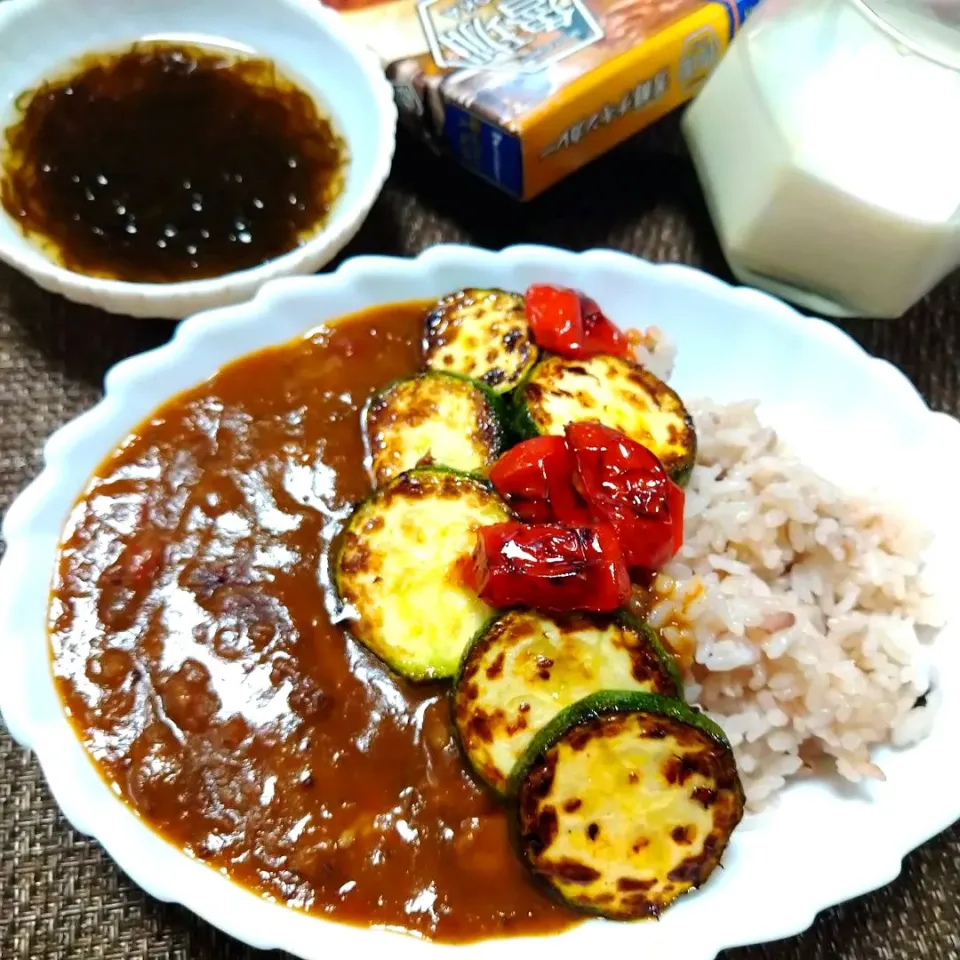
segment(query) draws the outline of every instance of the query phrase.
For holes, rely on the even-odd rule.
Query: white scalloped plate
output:
[[[162,400],[212,375],[219,366],[249,351],[299,335],[320,323],[378,303],[432,297],[467,284],[521,289],[534,280],[580,286],[596,296],[619,324],[659,324],[680,349],[674,384],[685,397],[709,395],[718,400],[758,397],[762,411],[822,469],[862,485],[875,481],[886,494],[911,496],[918,518],[934,525],[938,535],[930,555],[931,568],[947,582],[960,540],[960,515],[953,486],[960,461],[960,423],[928,409],[907,380],[890,365],[871,358],[834,326],[802,316],[766,295],[733,288],[685,266],[658,266],[618,253],[598,251],[577,254],[539,247],[514,247],[498,253],[441,245],[412,260],[364,257],[347,262],[332,275],[271,282],[248,304],[209,311],[183,322],[170,344],[120,363],[107,375],[104,401],[53,435],[45,449],[45,469],[10,509],[3,527],[8,549],[0,567],[0,623],[4,668],[0,676],[0,708],[13,737],[36,752],[57,802],[75,828],[98,839],[123,870],[152,896],[181,903],[220,929],[256,947],[283,949],[308,960],[380,950],[398,960],[455,950],[475,958],[528,957],[529,944],[516,940],[447,948],[391,933],[342,926],[269,903],[189,858],[151,832],[102,782],[65,718],[51,679],[45,630],[46,603],[61,525],[89,475],[115,444]],[[819,910],[884,885],[897,876],[904,855],[960,818],[960,800],[951,763],[960,726],[960,657],[957,602],[950,596],[949,624],[930,651],[943,693],[943,707],[929,739],[906,751],[884,751],[878,758],[888,778],[857,790],[818,780],[792,785],[774,808],[740,827],[721,870],[702,891],[676,904],[660,922],[629,925],[592,921],[557,937],[550,950],[560,958],[621,951],[650,960],[711,960],[722,948],[782,938],[806,929]]]

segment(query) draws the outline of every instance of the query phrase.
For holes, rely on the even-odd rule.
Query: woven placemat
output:
[[[591,166],[539,200],[523,208],[404,141],[390,183],[349,253],[411,254],[448,240],[496,249],[515,242],[549,243],[573,249],[610,246],[655,260],[688,262],[727,278],[691,169],[677,146],[675,126],[667,125]],[[58,813],[35,762],[0,729],[0,960],[246,960],[256,953],[222,935],[180,908],[155,902],[136,889],[95,844],[72,831]],[[0,509],[38,472],[40,444],[51,431],[97,401],[104,372],[120,358],[163,342],[172,333],[170,324],[112,317],[48,296],[9,270],[0,271]],[[907,858],[902,876],[884,890],[823,914],[803,936],[781,943],[727,952],[725,960],[939,960],[960,957],[960,829],[955,828]],[[899,322],[853,322],[840,324],[869,350],[902,368],[935,409],[960,411],[960,278],[954,279]],[[791,897],[788,883],[770,897]]]

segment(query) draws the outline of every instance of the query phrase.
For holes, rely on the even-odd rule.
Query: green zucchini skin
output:
[[[396,380],[374,394],[365,406],[363,417],[364,435],[368,452],[368,469],[376,486],[382,486],[398,475],[422,464],[445,466],[466,472],[479,471],[493,464],[506,447],[508,436],[505,406],[501,398],[484,385],[461,375],[437,372],[427,372],[418,376]]]
[[[643,367],[623,358],[601,355],[579,360],[550,355],[545,357],[535,366],[516,392],[512,419],[514,428],[519,436],[562,435],[567,424],[572,422],[597,421],[621,431],[656,454],[673,480],[682,486],[688,480],[696,459],[697,441],[693,419],[676,392]]]
[[[525,300],[521,295],[497,289],[466,288],[442,298],[429,310],[425,319],[423,338],[423,356],[426,369],[462,374],[485,384],[499,396],[513,391],[537,361],[539,350],[534,341],[525,312]]]
[[[682,684],[676,664],[647,625],[625,614],[610,616],[580,614],[550,615],[527,609],[512,609],[497,615],[479,631],[463,656],[451,699],[454,723],[462,749],[478,777],[502,797],[507,794],[511,772],[538,732],[565,708],[587,695],[608,688],[644,690],[674,697],[682,696]]]
[[[664,644],[656,630],[638,616],[625,610],[616,615],[622,624],[644,635],[649,647],[659,659],[661,665],[671,681],[676,693],[667,694],[683,699],[684,689],[684,680],[677,660]]]
[[[342,606],[353,617],[347,626],[349,633],[398,673],[416,682],[452,677],[457,671],[464,650],[480,626],[489,619],[493,611],[459,580],[458,565],[474,551],[476,527],[512,519],[512,513],[486,479],[451,469],[430,467],[404,472],[357,506],[345,526],[333,564],[333,583]]]
[[[519,854],[536,879],[556,897],[573,909],[621,920],[655,917],[687,891],[703,884],[716,868],[743,813],[744,797],[731,747],[717,724],[678,700],[634,691],[605,691],[585,698],[559,714],[536,738],[511,775],[511,793],[515,803],[512,830]]]

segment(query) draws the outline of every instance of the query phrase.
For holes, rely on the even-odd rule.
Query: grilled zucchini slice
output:
[[[461,374],[482,382],[498,394],[507,394],[521,382],[535,364],[539,353],[526,318],[524,298],[517,294],[495,289],[470,289],[456,292],[438,301],[426,317],[423,339],[424,362],[428,369]]]
[[[522,608],[502,613],[482,630],[464,655],[453,696],[454,719],[462,747],[477,774],[497,792],[505,794],[511,772],[539,730],[546,726],[559,712],[587,695],[606,689],[631,689],[678,697],[683,691],[677,666],[648,626],[628,616],[547,615]]]
[[[731,748],[719,727],[681,702],[645,693],[615,691],[596,694],[566,709],[537,736],[511,778],[516,801],[514,826],[520,855],[536,877],[571,907],[618,920],[656,916],[687,890],[703,884],[714,870],[743,814],[744,798]]]
[[[369,456],[369,469],[376,485],[381,486],[399,474],[423,464],[437,464],[468,472],[480,470],[492,464],[504,449],[505,437],[502,401],[487,388],[479,383],[459,375],[431,372],[417,377],[395,381],[373,396],[367,405],[364,416],[364,428]]]
[[[453,677],[469,641],[492,614],[491,608],[459,581],[458,566],[474,549],[476,527],[510,520],[512,514],[490,485],[480,478],[443,468],[423,468],[405,472],[360,504],[347,523],[334,564],[334,583],[350,622],[350,633],[400,674],[417,681]]]
[[[693,468],[696,452],[696,436],[692,418],[675,392],[647,370],[625,359],[603,354],[582,360],[550,356],[539,362],[517,395],[517,427],[523,436],[563,434],[565,426],[570,422],[597,421],[621,431],[655,453],[676,483],[685,482]]]

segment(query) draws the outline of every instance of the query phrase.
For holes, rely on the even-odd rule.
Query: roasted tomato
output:
[[[552,524],[527,524],[508,522],[481,528],[468,577],[480,598],[495,607],[525,606],[546,611],[579,611],[608,612],[624,607],[630,596],[629,572],[615,532],[609,525],[571,527]]]
[[[590,513],[573,486],[574,463],[564,437],[558,436],[541,436],[522,442],[503,454],[489,472],[489,478],[520,519],[528,522],[541,523],[554,521],[567,524],[590,523]]]
[[[578,356],[577,351],[582,348],[583,328],[582,310],[578,293],[567,288],[538,284],[528,288],[525,297],[526,316],[536,343],[543,349],[565,356]]]
[[[627,337],[607,318],[595,301],[572,289],[551,285],[537,284],[529,287],[525,295],[526,315],[536,342],[544,349],[564,357],[580,359],[598,354],[610,354],[623,357],[628,356],[631,350]]]
[[[615,530],[628,565],[645,570],[658,570],[678,552],[683,540],[684,493],[669,477],[656,455],[640,444],[616,430],[598,423],[580,422],[566,426],[566,440],[576,466],[574,482],[580,494],[587,503],[596,521],[609,523]]]
[[[583,315],[584,334],[586,351],[584,355],[606,354],[622,357],[630,356],[632,350],[625,334],[609,320],[594,300],[581,296],[581,308]]]

